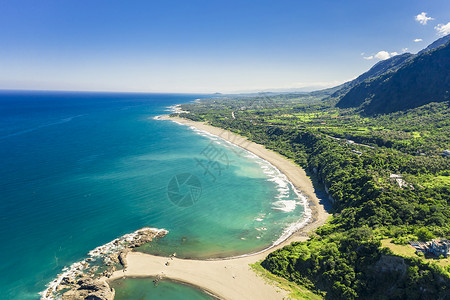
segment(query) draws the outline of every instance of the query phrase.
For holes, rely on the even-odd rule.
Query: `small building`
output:
[[[360,151],[354,150],[352,150],[350,151],[358,155],[362,155],[362,152]]]
[[[449,241],[446,239],[433,239],[430,244],[429,247],[429,252],[430,252],[439,257],[441,255],[443,255],[445,257],[447,257],[450,253],[450,241]]]
[[[443,152],[443,156],[450,156],[450,150],[444,150]]]
[[[424,254],[428,252],[428,248],[429,248],[428,244],[423,242],[417,241],[410,241],[409,244],[417,251],[415,252],[420,252]]]
[[[400,180],[402,177],[402,175],[396,174],[390,174],[390,178],[397,179],[399,178]]]
[[[407,182],[403,179],[402,175],[398,174],[390,174],[390,176],[389,178],[397,183],[400,188],[408,187],[409,188],[414,189],[414,186],[411,184]]]
[[[434,239],[430,241],[425,243],[424,242],[414,241],[410,241],[409,243],[416,251],[417,252],[421,252],[425,254],[430,253],[438,257],[442,255],[442,256],[447,257],[450,253],[450,242],[446,239]]]

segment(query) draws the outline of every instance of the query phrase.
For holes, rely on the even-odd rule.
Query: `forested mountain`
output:
[[[450,41],[450,34],[449,34],[437,40],[424,49],[417,53],[419,54],[416,55],[419,55],[425,52],[427,52],[431,50],[435,49],[441,46],[446,44],[446,43]]]
[[[370,70],[362,74],[355,79],[351,81],[345,83],[341,85],[340,89],[335,92],[331,97],[337,97],[345,95],[351,89],[366,80],[370,79],[375,78],[385,73],[394,71],[403,65],[407,61],[415,56],[410,53],[404,53],[379,62],[373,66]]]
[[[422,53],[404,60],[397,69],[393,68],[377,77],[371,77],[358,84],[345,93],[337,104],[337,107],[344,108],[356,107],[364,114],[369,115],[383,114],[418,107],[433,102],[441,102],[449,100],[450,80],[450,42],[447,43],[431,50],[424,51]],[[446,39],[435,42],[438,44]],[[432,44],[427,49],[431,48]]]
[[[366,72],[362,74],[355,79],[347,82],[339,86],[332,89],[336,89],[336,91],[331,97],[339,97],[344,95],[351,89],[364,81],[373,79],[385,73],[395,71],[402,66],[411,59],[421,54],[435,49],[445,44],[450,41],[450,34],[437,40],[416,54],[406,53],[401,54],[379,62]]]

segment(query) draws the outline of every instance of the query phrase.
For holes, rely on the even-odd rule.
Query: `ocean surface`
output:
[[[0,96],[0,236],[2,242],[0,249],[0,299],[39,299],[39,293],[66,267],[85,258],[89,251],[122,235],[144,227],[166,228],[170,234],[148,247],[142,247],[142,251],[160,255],[176,253],[178,257],[207,258],[234,256],[258,251],[280,241],[298,226],[304,211],[303,199],[280,172],[267,162],[214,136],[173,122],[154,119],[157,115],[168,114],[168,107],[207,96],[203,95],[42,92],[17,92],[1,91]]]

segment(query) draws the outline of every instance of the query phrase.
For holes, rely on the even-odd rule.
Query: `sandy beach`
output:
[[[209,132],[245,149],[266,160],[283,172],[294,185],[300,191],[307,197],[308,206],[311,211],[311,221],[280,244],[267,250],[253,255],[219,260],[190,260],[174,258],[160,257],[136,252],[132,252],[127,255],[128,266],[125,271],[116,271],[109,280],[113,280],[123,277],[133,277],[162,276],[195,285],[223,299],[282,299],[287,296],[287,292],[273,285],[269,284],[265,278],[259,277],[248,265],[264,259],[271,252],[295,241],[304,241],[308,239],[309,233],[326,222],[329,216],[315,192],[313,185],[304,170],[286,158],[279,154],[267,149],[263,146],[249,141],[245,138],[225,130],[202,123],[176,117],[160,116],[159,120],[170,120],[187,126],[191,126]]]

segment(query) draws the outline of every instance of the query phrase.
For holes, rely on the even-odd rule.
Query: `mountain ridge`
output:
[[[369,115],[383,114],[413,108],[433,102],[440,102],[449,100],[450,80],[450,35],[436,41],[422,51],[415,55],[400,55],[378,63],[368,71],[357,78],[365,78],[352,86],[347,90],[343,90],[338,96],[339,91],[333,95],[340,98],[336,106],[342,108],[357,108],[361,113]]]

